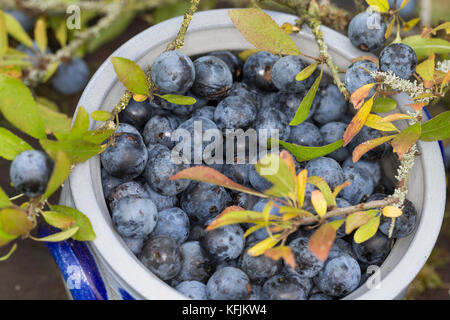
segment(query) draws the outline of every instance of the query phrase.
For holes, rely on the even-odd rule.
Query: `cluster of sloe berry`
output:
[[[297,260],[295,269],[264,256],[251,256],[246,253],[249,247],[268,236],[264,228],[244,239],[244,232],[250,225],[230,225],[206,232],[205,227],[228,205],[237,205],[249,210],[262,211],[267,201],[247,194],[231,191],[215,185],[187,180],[168,181],[170,177],[190,165],[173,163],[170,153],[175,144],[171,135],[178,127],[194,134],[194,121],[201,121],[203,130],[212,129],[278,129],[282,140],[305,146],[319,146],[340,140],[351,117],[350,108],[336,86],[330,82],[321,83],[307,121],[292,128],[289,123],[317,74],[303,81],[295,81],[295,75],[308,65],[297,56],[280,57],[263,51],[251,55],[244,63],[230,51],[211,52],[194,60],[179,51],[169,51],[160,55],[151,66],[152,78],[159,92],[187,95],[196,98],[196,104],[184,106],[172,104],[158,97],[142,102],[132,101],[120,114],[120,123],[116,132],[114,143],[101,154],[103,191],[116,229],[130,249],[151,272],[186,296],[195,299],[303,299],[320,300],[340,298],[352,292],[367,279],[363,274],[369,265],[381,265],[391,250],[393,240],[387,237],[391,220],[382,220],[382,226],[375,236],[363,243],[358,244],[341,230],[326,262],[318,260],[308,249],[308,239],[313,231],[303,226],[287,240]],[[304,163],[296,162],[297,171],[306,168],[309,175],[319,175],[333,188],[347,180],[352,183],[340,193],[337,203],[340,208],[383,197],[392,191],[392,185],[382,172],[380,161],[389,147],[385,144],[367,152],[357,164],[351,161],[351,151],[361,142],[382,136],[378,131],[364,127],[351,144],[328,155]],[[252,164],[235,164],[210,165],[234,181],[261,191],[270,187],[271,183],[259,175]],[[416,211],[411,203],[407,201],[405,212],[397,221],[393,238],[404,237],[411,233],[415,225]],[[352,75],[347,82],[360,87],[363,81]],[[314,187],[308,184],[306,206],[312,207],[309,197]],[[275,206],[272,214],[280,214]],[[187,159],[193,159],[193,155],[186,155]],[[194,148],[206,148],[202,144]]]

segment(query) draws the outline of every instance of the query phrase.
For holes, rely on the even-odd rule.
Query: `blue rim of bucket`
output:
[[[443,161],[445,167],[446,162],[446,158],[444,148],[443,143],[440,139],[438,142],[440,148]],[[423,108],[423,109],[425,113],[430,120],[433,118],[432,116],[426,107]]]

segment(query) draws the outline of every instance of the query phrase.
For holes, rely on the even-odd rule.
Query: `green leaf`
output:
[[[72,140],[78,139],[82,137],[82,135],[88,131],[90,122],[89,119],[89,115],[87,111],[86,111],[84,107],[80,106],[77,111],[76,116],[72,129],[68,138]]]
[[[408,45],[416,52],[418,59],[428,57],[431,50],[435,54],[445,54],[450,53],[450,42],[440,38],[422,38],[420,34],[404,38],[401,42]]]
[[[212,168],[204,166],[195,166],[183,170],[168,179],[171,181],[179,179],[186,179],[204,182],[221,186],[230,189],[242,192],[264,198],[267,198],[268,196],[264,194],[251,189],[241,185],[233,181],[218,171]]]
[[[91,113],[91,117],[93,120],[100,121],[105,121],[111,118],[112,115],[111,112],[106,111],[102,110],[98,110]]]
[[[1,257],[0,256],[0,261],[5,261],[14,253],[17,248],[17,243],[14,243],[9,252],[5,255]]]
[[[253,9],[245,9],[229,10],[228,13],[235,26],[247,40],[257,48],[262,50],[271,52],[275,54],[290,55],[298,55],[301,53],[293,41],[277,24],[272,18],[261,10],[251,8]]]
[[[323,68],[319,76],[315,81],[305,96],[302,100],[298,108],[294,117],[290,123],[289,125],[294,126],[295,126],[301,123],[306,120],[309,114],[311,106],[315,97],[322,77],[322,74]]]
[[[73,235],[73,239],[80,241],[90,241],[95,240],[96,236],[91,224],[88,218],[82,213],[76,209],[70,207],[59,205],[52,205],[51,210],[73,218],[75,219],[74,227],[75,226],[79,227],[79,230]]]
[[[389,4],[387,0],[366,0],[367,4],[370,6],[374,6],[378,8],[381,13],[384,13],[388,11],[389,9]],[[402,0],[397,0],[400,1]]]
[[[53,172],[47,185],[47,188],[43,196],[43,199],[47,199],[49,197],[59,188],[69,175],[71,167],[71,163],[67,156],[63,151],[59,151],[56,157]]]
[[[11,201],[10,201],[8,196],[0,186],[0,209],[11,206]]]
[[[330,144],[324,146],[318,147],[309,147],[293,144],[280,140],[269,138],[269,143],[272,144],[272,143],[278,141],[278,143],[289,151],[295,156],[297,161],[301,162],[302,161],[309,161],[309,160],[324,156],[342,147],[343,145],[343,141],[342,139]]]
[[[40,143],[44,150],[54,159],[55,159],[59,151],[64,151],[70,160],[74,164],[86,161],[103,150],[100,145],[91,143],[83,140],[62,140],[58,141],[48,140],[41,140]]]
[[[8,160],[12,160],[18,155],[23,152],[27,150],[32,150],[31,146],[23,140],[6,129],[0,127],[0,156]]]
[[[269,153],[264,157],[257,162],[254,166],[259,175],[270,181],[274,185],[269,189],[264,191],[264,193],[275,196],[280,197],[287,197],[295,192],[295,180],[296,180],[291,171],[284,161],[283,162],[278,154]]]
[[[174,104],[181,105],[192,105],[196,103],[196,99],[192,97],[173,94],[168,94],[164,95],[158,96],[169,102]]]
[[[146,76],[144,72],[135,62],[125,58],[117,57],[112,57],[111,61],[114,67],[116,73],[119,79],[126,88],[131,92],[135,94],[148,95],[149,91],[149,85]]]
[[[52,109],[46,106],[39,102],[38,102],[37,106],[42,117],[44,124],[46,133],[50,134],[51,133],[57,134],[68,135],[71,129],[71,119],[65,114]]]
[[[297,75],[295,79],[298,81],[301,81],[306,79],[310,76],[312,75],[312,74],[316,69],[318,65],[318,62],[315,63],[310,65],[305,68],[300,72]]]
[[[59,212],[51,211],[45,211],[41,212],[41,213],[47,223],[52,226],[61,229],[66,229],[72,227],[75,222],[75,220],[73,217],[65,215]]]
[[[100,144],[104,143],[104,141],[114,134],[115,130],[113,129],[100,129],[99,127],[99,129],[87,131],[87,132],[83,134],[82,139],[85,141],[90,142],[94,144]]]
[[[19,80],[2,75],[0,75],[0,110],[6,119],[19,129],[24,132],[37,139],[46,139],[46,134],[42,118],[29,89]]]
[[[55,74],[56,70],[57,71],[60,64],[60,62],[58,61],[56,61],[52,63],[47,72],[43,78],[42,80],[44,84],[45,83]]]
[[[19,22],[11,15],[5,12],[4,12],[6,24],[7,29],[9,34],[18,41],[31,48],[33,47],[33,42],[27,33],[23,28]]]
[[[421,140],[425,141],[429,141],[444,140],[450,138],[450,111],[446,111],[438,115],[432,119],[422,124]]]
[[[6,53],[7,53],[8,49],[8,38],[6,26],[6,20],[2,10],[0,10],[0,58],[1,60]]]
[[[407,152],[410,147],[420,138],[421,134],[421,123],[415,123],[402,131],[392,140],[391,144],[393,148],[393,151],[397,153],[400,159],[401,159],[405,152]]]
[[[394,99],[386,97],[380,97],[375,99],[374,98],[374,103],[372,107],[372,112],[377,113],[383,113],[388,112],[393,110],[397,107],[397,103]]]
[[[14,236],[20,236],[18,235],[26,236],[32,228],[33,224],[31,220],[29,220],[27,215],[25,211],[21,209],[11,208],[5,208],[0,211],[0,229],[1,229],[8,234]]]
[[[79,227],[76,226],[69,229],[56,233],[50,235],[42,238],[37,238],[30,236],[30,238],[36,241],[45,242],[58,242],[66,240],[72,237],[74,238],[74,235],[79,231]]]
[[[378,216],[373,218],[368,222],[360,227],[356,231],[354,235],[354,241],[357,243],[361,243],[366,241],[372,237],[377,232],[380,222],[380,216]]]

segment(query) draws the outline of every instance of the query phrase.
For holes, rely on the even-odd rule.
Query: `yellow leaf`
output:
[[[388,122],[400,120],[405,120],[413,118],[409,115],[401,113],[394,113],[382,118],[382,122]]]
[[[343,136],[344,140],[344,146],[345,146],[352,140],[355,135],[359,133],[366,121],[371,111],[374,99],[373,100],[373,97],[367,101],[357,113],[352,120],[346,129]]]
[[[399,131],[391,122],[383,121],[382,117],[375,114],[369,114],[369,115],[364,125],[371,128],[376,129],[380,131],[385,131],[390,132],[395,131]]]
[[[400,7],[398,8],[398,12],[399,11],[405,7],[409,2],[411,0],[403,0]],[[397,0],[399,1],[401,0]]]
[[[348,181],[345,182],[335,187],[332,194],[333,198],[335,199],[341,190],[346,187],[350,185],[351,183]]]
[[[310,76],[312,75],[312,74],[316,69],[318,65],[318,62],[317,62],[308,66],[301,71],[297,74],[295,79],[298,81],[301,81],[306,79]]]
[[[8,47],[8,37],[7,33],[6,20],[2,10],[0,10],[0,59],[7,53]]]
[[[147,100],[148,96],[144,95],[136,94],[133,95],[133,100],[135,100],[137,102],[142,102],[146,100]]]
[[[403,24],[403,31],[406,32],[413,28],[420,20],[420,18],[414,18],[408,21]]]
[[[317,213],[321,218],[326,214],[327,210],[327,204],[326,200],[324,196],[320,190],[314,190],[311,194],[311,201],[314,208]]]
[[[262,50],[256,49],[249,49],[247,50],[246,50],[239,52],[238,56],[242,61],[246,61],[250,56]]]
[[[416,67],[416,72],[426,81],[434,81],[434,76],[435,60],[435,56],[433,52],[431,52],[431,54],[428,59],[427,59],[421,63]]]
[[[308,177],[307,182],[313,185],[319,189],[322,193],[324,197],[326,200],[328,206],[336,206],[336,203],[329,186],[326,181],[322,178],[318,176],[312,176]]]
[[[267,238],[259,242],[250,248],[247,253],[251,256],[258,256],[265,253],[268,250],[275,246],[280,240],[280,235],[276,235]]]
[[[388,26],[385,33],[385,39],[387,39],[391,36],[393,27],[395,23],[396,19],[395,20],[395,16],[394,16]]]
[[[391,218],[396,218],[401,216],[403,212],[402,211],[402,210],[396,207],[392,206],[387,206],[383,208],[382,212],[384,216]]]
[[[48,45],[48,40],[46,31],[47,27],[46,23],[45,18],[41,17],[37,21],[35,26],[34,33],[35,40],[38,46],[38,47],[42,53],[45,53]]]
[[[307,178],[307,171],[306,169],[302,169],[297,176],[297,194],[298,200],[300,204],[300,208],[302,208],[304,203],[305,193]]]
[[[370,6],[372,6],[377,7],[380,12],[383,13],[387,12],[389,9],[389,4],[387,0],[366,0],[367,4]]]
[[[380,217],[378,216],[379,217],[375,217],[370,220],[365,224],[358,228],[354,235],[354,240],[356,243],[360,243],[364,242],[372,237],[377,232],[380,222]]]
[[[362,211],[356,212],[347,216],[345,223],[345,230],[346,234],[350,234],[354,230],[369,222],[372,218],[376,217],[378,211],[376,210],[371,210],[367,211]]]
[[[67,33],[66,20],[64,19],[63,18],[60,25],[55,32],[55,34],[56,38],[61,46],[61,47],[65,47],[67,43]]]

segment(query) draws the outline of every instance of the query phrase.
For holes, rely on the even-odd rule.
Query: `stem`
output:
[[[166,51],[174,50],[179,49],[184,46],[184,39],[188,28],[192,19],[194,13],[196,12],[200,2],[200,0],[191,0],[191,5],[184,15],[184,18],[181,26],[176,38],[167,46]]]

